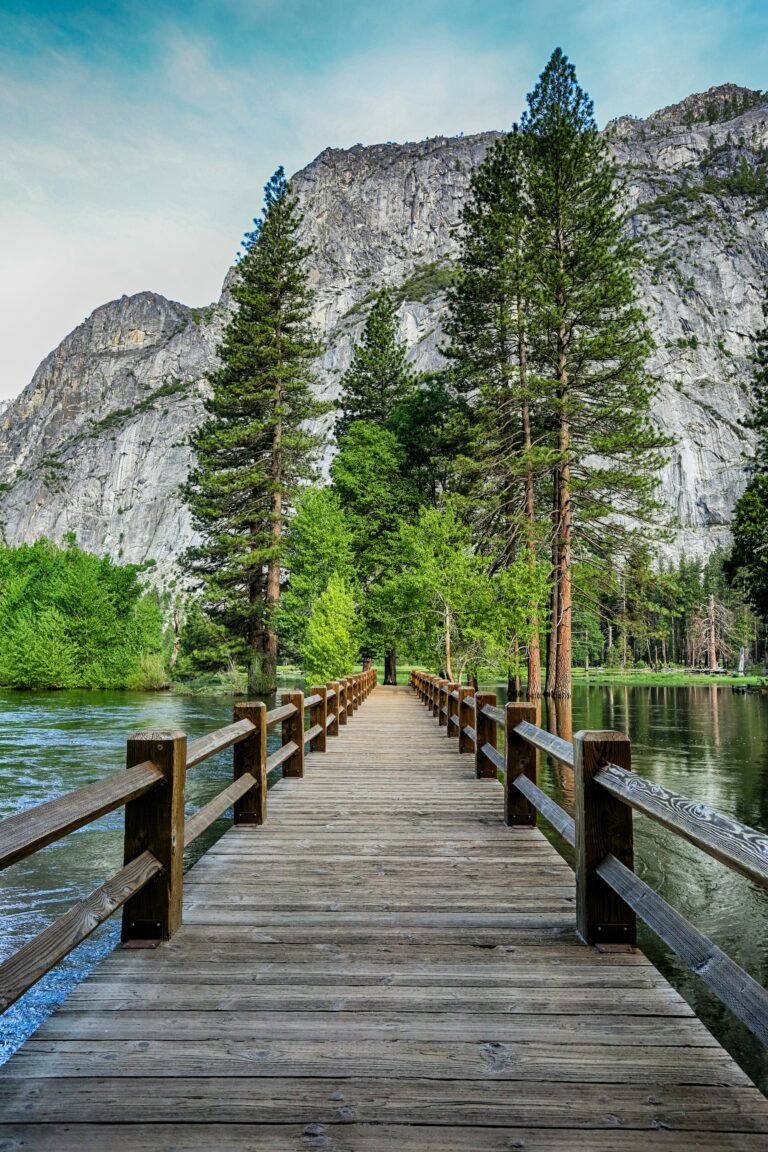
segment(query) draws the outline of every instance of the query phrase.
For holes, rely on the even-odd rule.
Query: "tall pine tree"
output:
[[[519,134],[513,133],[496,142],[472,175],[469,197],[462,213],[463,235],[457,280],[449,295],[450,314],[446,328],[451,342],[447,349],[456,379],[475,396],[474,438],[467,456],[467,472],[477,511],[475,520],[493,569],[508,569],[522,553],[533,571],[537,564],[536,485],[549,461],[549,452],[534,440],[534,426],[539,400],[537,378],[530,372],[527,324],[527,301],[532,270],[527,249],[529,222],[525,193],[524,155]],[[542,692],[538,614],[532,610],[529,626],[528,661],[528,694],[533,699]]]
[[[353,422],[359,420],[377,424],[386,422],[395,408],[415,387],[415,379],[406,362],[406,346],[397,338],[398,327],[396,310],[390,291],[384,287],[378,294],[368,314],[361,342],[355,348],[352,362],[340,381],[339,414],[335,427],[337,439],[341,440]]]
[[[643,313],[638,305],[634,276],[640,254],[626,227],[623,190],[597,129],[590,98],[578,85],[574,65],[556,48],[529,99],[519,127],[525,156],[525,190],[529,220],[527,248],[532,269],[527,304],[530,355],[539,377],[548,384],[549,439],[554,462],[551,478],[552,593],[546,687],[549,696],[571,695],[572,570],[575,544],[609,560],[622,548],[623,524],[639,524],[655,510],[653,496],[663,440],[650,424],[648,414],[655,386],[645,367],[652,343]]]
[[[266,186],[263,214],[245,238],[231,291],[236,306],[219,346],[219,367],[208,376],[213,391],[206,403],[208,418],[192,437],[197,462],[184,491],[203,543],[187,552],[186,568],[201,580],[204,606],[236,638],[249,665],[249,688],[257,693],[274,691],[279,640],[273,622],[279,599],[284,526],[297,486],[311,476],[320,441],[307,424],[325,409],[315,398],[313,364],[321,350],[310,322],[312,299],[306,268],[310,250],[300,243],[301,214],[281,167]]]

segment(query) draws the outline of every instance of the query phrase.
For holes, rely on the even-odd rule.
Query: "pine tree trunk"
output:
[[[282,422],[279,418],[274,428],[271,456],[271,476],[273,484],[270,506],[272,549],[267,565],[266,598],[266,617],[261,674],[264,694],[276,691],[277,681],[278,638],[273,626],[280,595],[280,550],[282,535]],[[278,413],[281,409],[282,393],[280,381],[275,385],[275,406]]]
[[[560,459],[558,493],[558,594],[559,624],[554,692],[555,697],[566,698],[571,697],[572,675],[572,587],[571,564],[572,536],[570,453],[570,428],[566,406],[568,391],[568,376],[565,352],[565,334],[562,329],[558,334],[559,364],[558,392],[561,405],[559,426],[558,449]]]
[[[559,555],[559,469],[555,468],[553,479],[552,542],[552,564],[550,606],[550,626],[547,645],[547,659],[545,695],[549,697],[554,696],[555,691],[559,626]]]
[[[518,295],[517,302],[518,332],[518,348],[521,386],[523,390],[522,417],[523,446],[529,461],[532,450],[532,441],[530,407],[525,394],[528,381],[527,343],[524,320],[525,313],[522,298]],[[538,611],[534,609],[531,614],[528,653],[528,700],[537,699],[541,694],[541,664],[539,622]],[[532,571],[536,566],[535,505],[534,476],[530,466],[525,472],[525,509],[527,533],[526,542],[527,558]]]
[[[389,649],[385,655],[385,668],[384,681],[385,685],[397,685],[397,654],[395,649]]]
[[[708,602],[708,642],[709,664],[710,670],[714,670],[718,667],[717,660],[716,632],[715,617],[715,598],[713,594],[710,594]]]

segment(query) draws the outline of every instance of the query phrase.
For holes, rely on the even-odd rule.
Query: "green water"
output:
[[[550,721],[566,739],[579,728],[615,728],[631,736],[635,770],[692,798],[699,799],[768,833],[768,696],[737,694],[723,686],[677,687],[577,686],[572,707]],[[67,692],[47,694],[0,693],[0,818],[70,790],[123,766],[125,736],[141,728],[182,728],[191,738],[230,721],[232,701],[219,697]],[[768,985],[768,894],[642,817],[636,821],[636,871],[764,985]],[[121,866],[122,812],[118,811],[0,874],[2,959]],[[3,1017],[1,1058],[13,1051],[66,993],[117,940],[117,918],[100,929]],[[718,1037],[762,1088],[768,1092],[768,1058],[746,1030],[670,955],[645,933],[641,944]],[[186,796],[190,810],[205,802],[231,778],[231,753],[225,753],[190,771]],[[572,782],[568,773],[545,762],[542,767],[543,786],[566,808],[571,806]],[[193,847],[198,854],[227,826],[224,819]]]

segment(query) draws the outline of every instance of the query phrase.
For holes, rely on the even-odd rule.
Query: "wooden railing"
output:
[[[459,753],[473,753],[476,777],[503,780],[505,821],[508,825],[533,827],[540,813],[575,850],[576,928],[583,942],[600,946],[633,946],[636,941],[636,917],[640,918],[764,1044],[768,1044],[768,992],[634,872],[633,810],[647,816],[760,886],[768,888],[768,837],[702,803],[695,802],[632,772],[630,742],[624,734],[611,731],[583,731],[576,734],[572,744],[535,726],[536,706],[531,703],[512,703],[497,708],[495,693],[479,692],[414,669],[410,685],[452,739],[456,737]],[[574,770],[574,818],[542,791],[537,782],[538,750]],[[504,754],[497,749],[498,728],[505,732]]]
[[[5,868],[109,812],[125,806],[124,868],[0,965],[0,1012],[6,1009],[121,906],[123,910],[121,940],[130,947],[153,947],[172,936],[182,923],[183,849],[233,806],[235,825],[260,825],[266,821],[269,777],[280,765],[285,776],[302,777],[306,752],[325,752],[328,737],[335,737],[376,685],[376,672],[372,669],[312,688],[306,698],[302,692],[283,692],[280,706],[268,711],[264,702],[237,703],[232,724],[190,742],[181,731],[138,732],[127,740],[127,770],[0,821],[0,868]],[[185,821],[184,803],[186,771],[233,746],[233,783]],[[281,746],[267,756],[267,731],[275,724],[281,724]]]

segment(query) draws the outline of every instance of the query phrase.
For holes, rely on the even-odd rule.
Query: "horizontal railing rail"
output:
[[[372,668],[328,684],[312,687],[307,697],[301,692],[282,693],[280,706],[268,711],[263,701],[236,703],[232,723],[188,742],[184,732],[139,732],[127,741],[127,769],[0,822],[0,868],[6,868],[117,808],[125,807],[124,867],[0,964],[0,1011],[4,1011],[119,908],[123,909],[121,940],[131,947],[154,946],[172,936],[182,922],[183,850],[233,807],[235,825],[263,825],[267,815],[266,799],[271,776],[282,766],[283,776],[304,776],[305,752],[325,752],[327,737],[335,736],[377,684],[376,672]],[[185,818],[184,802],[186,771],[229,748],[233,748],[233,781],[206,804]],[[267,755],[267,734],[270,727],[281,724],[281,747]]]
[[[537,727],[535,704],[518,702],[496,707],[496,695],[472,690],[414,669],[410,686],[437,718],[447,708],[449,737],[459,735],[459,752],[474,753],[476,777],[500,779],[504,787],[504,819],[510,826],[534,826],[540,813],[575,851],[577,931],[586,944],[634,947],[638,916],[764,1044],[768,1044],[768,992],[634,872],[633,810],[651,819],[762,887],[768,887],[768,836],[708,806],[686,798],[631,771],[630,741],[624,734],[610,731],[579,731],[571,743]],[[575,817],[570,815],[538,786],[538,751],[574,770]],[[497,749],[497,728],[505,732],[504,754]]]

